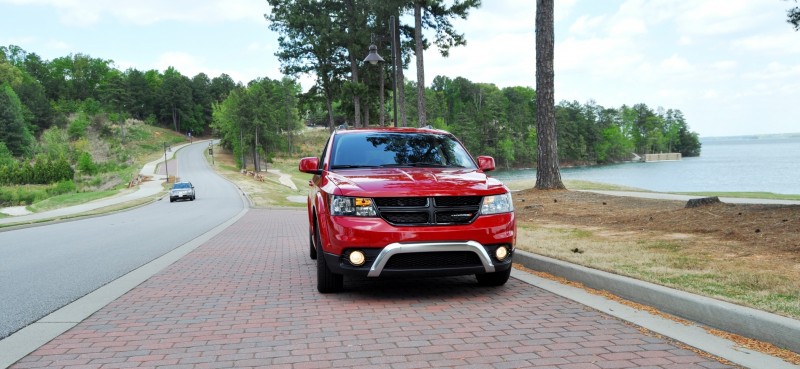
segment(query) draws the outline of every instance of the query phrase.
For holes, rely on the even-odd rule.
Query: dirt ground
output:
[[[656,238],[689,239],[717,250],[717,256],[732,259],[770,261],[782,266],[782,269],[800,274],[800,205],[761,205],[720,203],[691,208],[687,208],[685,201],[658,200],[604,195],[590,192],[530,189],[515,193],[515,209],[521,224],[546,224],[615,232],[623,237],[649,239]]]

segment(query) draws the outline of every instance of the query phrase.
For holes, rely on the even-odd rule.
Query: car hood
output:
[[[328,172],[327,179],[338,188],[337,194],[348,196],[381,197],[431,196],[482,196],[505,193],[507,189],[501,182],[488,176],[482,171],[469,169],[439,168],[379,168],[344,170],[336,172]]]

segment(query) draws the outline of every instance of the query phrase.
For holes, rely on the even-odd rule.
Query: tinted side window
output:
[[[317,170],[318,169],[322,170],[325,162],[328,149],[328,147],[333,137],[331,137],[326,143],[320,155],[320,157]]]

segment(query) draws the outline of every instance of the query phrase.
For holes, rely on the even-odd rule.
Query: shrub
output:
[[[51,196],[55,196],[69,193],[73,193],[77,191],[77,187],[75,183],[71,180],[67,180],[59,182],[53,186],[47,189],[47,193]]]
[[[77,167],[82,173],[92,175],[97,173],[97,165],[93,161],[91,154],[87,152],[82,152],[79,154]]]
[[[0,206],[6,207],[7,206],[16,206],[29,205],[33,203],[48,198],[47,190],[39,185],[39,187],[33,186],[16,186],[14,187],[0,187]]]
[[[89,126],[90,122],[85,113],[80,113],[69,125],[67,130],[69,135],[71,139],[77,139],[85,137],[87,133],[87,127]]]
[[[81,104],[80,110],[89,115],[97,115],[101,110],[101,104],[92,98],[86,98]]]

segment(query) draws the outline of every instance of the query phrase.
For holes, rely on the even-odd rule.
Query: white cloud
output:
[[[669,58],[664,60],[660,63],[660,67],[662,72],[671,73],[686,73],[691,72],[695,69],[686,59],[676,55],[674,55]]]
[[[733,70],[737,67],[739,63],[737,61],[733,60],[725,60],[721,61],[715,62],[712,64],[712,68],[723,71]]]
[[[703,92],[702,98],[707,99],[716,99],[721,96],[720,95],[719,91],[718,91],[714,89],[710,89]]]
[[[790,32],[787,26],[787,31],[779,34],[767,34],[755,35],[732,41],[732,48],[746,52],[766,52],[774,54],[800,54],[800,40],[797,33]]]
[[[603,16],[581,16],[570,26],[569,30],[571,34],[588,35],[595,34],[593,33],[598,32],[598,28],[604,23],[605,17]]]
[[[643,20],[639,19],[629,18],[625,18],[623,19],[615,20],[611,26],[610,25],[609,34],[612,36],[617,36],[628,37],[639,34],[643,34],[647,32],[647,28]]]
[[[208,75],[217,75],[202,64],[205,62],[202,58],[198,58],[188,53],[182,52],[170,52],[160,55],[155,62],[155,67],[162,72],[172,66],[182,74],[191,78],[201,72],[205,73]]]
[[[67,51],[70,49],[70,45],[66,42],[58,40],[51,40],[46,43],[46,47],[49,49],[57,50],[62,51]]]
[[[102,19],[109,17],[130,24],[145,25],[169,21],[184,21],[201,23],[227,21],[255,21],[264,22],[263,14],[269,11],[265,1],[253,0],[224,1],[202,0],[172,0],[168,1],[154,0],[138,0],[134,2],[111,2],[104,0],[4,0],[17,5],[45,5],[55,7],[59,12],[61,21],[66,25],[77,26],[88,26],[96,24]]]
[[[585,70],[597,75],[601,74],[611,76],[627,73],[643,61],[644,57],[630,48],[626,40],[608,37],[610,38],[598,38],[584,39],[570,38],[556,44],[555,57],[555,64],[558,72],[565,72],[573,70]]]
[[[800,77],[800,64],[794,65],[788,65],[778,62],[771,62],[765,67],[759,70],[744,74],[744,78],[752,80],[776,80],[780,83],[795,78]]]
[[[558,22],[563,20],[570,16],[578,0],[560,0],[555,2],[554,7],[554,21]],[[534,3],[533,1],[523,0],[530,3]]]

